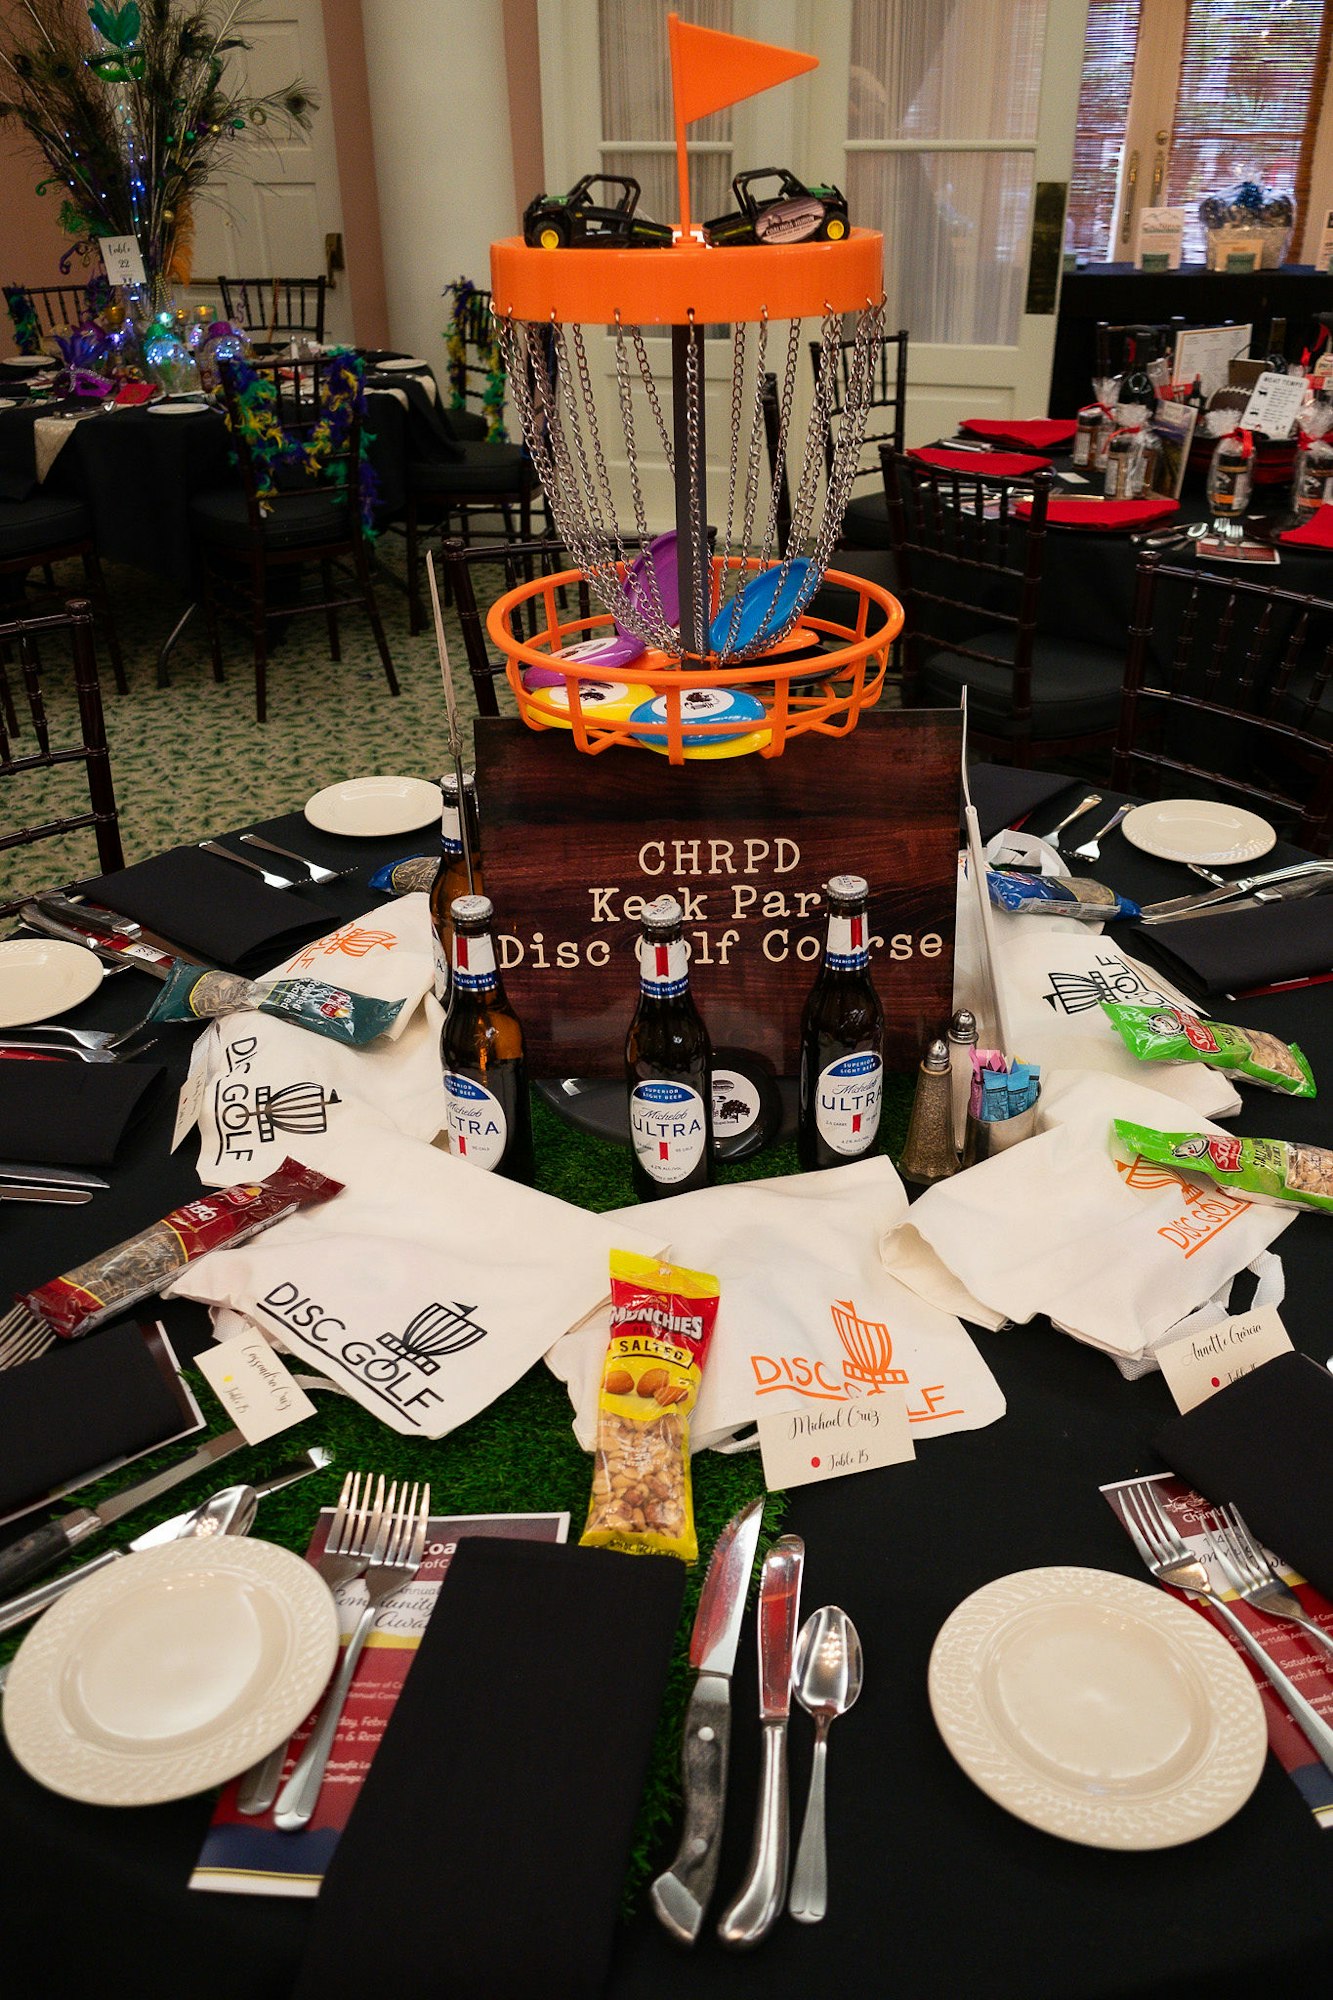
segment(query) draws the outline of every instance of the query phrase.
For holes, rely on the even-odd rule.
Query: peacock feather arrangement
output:
[[[74,241],[71,254],[89,255],[100,237],[135,236],[143,253],[151,304],[157,306],[169,285],[189,283],[195,207],[205,196],[222,151],[243,135],[272,126],[274,136],[308,126],[317,105],[301,82],[257,96],[244,86],[244,0],[230,5],[191,4],[185,0],[16,0],[0,21],[0,123],[31,142],[49,169],[37,192],[59,196],[61,226]]]

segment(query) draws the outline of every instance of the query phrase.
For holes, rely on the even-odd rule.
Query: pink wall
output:
[[[60,204],[60,191],[52,188],[45,197],[38,197],[34,189],[49,171],[37,150],[12,127],[0,128],[0,283],[59,283],[58,259],[69,247],[70,240],[58,227],[56,219]],[[19,13],[18,0],[0,0],[0,19]],[[83,274],[76,264],[71,275],[76,279]],[[5,344],[5,329],[0,330],[0,344]]]
[[[331,98],[323,113],[333,120],[341,201],[347,281],[352,289],[354,339],[361,346],[389,346],[389,324],[364,44],[361,0],[322,0]]]

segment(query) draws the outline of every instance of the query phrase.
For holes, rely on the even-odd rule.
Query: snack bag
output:
[[[415,855],[379,868],[369,877],[369,887],[373,890],[398,896],[421,891],[429,892],[433,886],[440,866],[440,856],[436,855]]]
[[[590,1509],[581,1542],[633,1554],[664,1553],[693,1563],[698,1553],[692,1507],[688,1419],[696,1401],[718,1310],[719,1286],[715,1277],[628,1252],[611,1251],[611,1334],[602,1374]]]
[[[1063,916],[1094,922],[1139,917],[1140,907],[1094,879],[1077,877],[1059,878],[1013,870],[987,870],[987,888],[992,906],[1015,913]]]
[[[1301,1049],[1268,1034],[1197,1017],[1178,1007],[1148,1007],[1103,1001],[1101,1006],[1130,1052],[1143,1061],[1204,1062],[1230,1078],[1251,1081],[1267,1089],[1297,1097],[1313,1098],[1317,1094],[1311,1068]]]
[[[1147,1161],[1179,1171],[1202,1173],[1243,1199],[1287,1207],[1307,1208],[1333,1216],[1333,1149],[1271,1139],[1238,1138],[1228,1134],[1166,1133],[1116,1120],[1114,1129],[1120,1144]]]
[[[240,1011],[261,1011],[351,1046],[362,1046],[382,1034],[394,1023],[404,1004],[402,1000],[385,1001],[296,975],[252,980],[231,972],[204,969],[179,959],[153,1004],[147,1019],[172,1021],[224,1017]]]

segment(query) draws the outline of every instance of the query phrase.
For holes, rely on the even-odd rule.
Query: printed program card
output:
[[[914,1459],[906,1397],[902,1392],[891,1391],[842,1403],[764,1412],[758,1416],[758,1431],[766,1483],[770,1490],[821,1482]]]
[[[1272,1305],[1224,1319],[1205,1331],[1189,1333],[1154,1350],[1181,1415],[1205,1401],[1223,1387],[1281,1353],[1291,1351],[1293,1343],[1284,1328],[1277,1307]]]

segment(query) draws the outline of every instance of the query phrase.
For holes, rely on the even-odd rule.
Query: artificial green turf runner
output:
[[[318,1415],[267,1443],[195,1476],[96,1541],[96,1550],[123,1544],[231,1482],[263,1480],[307,1446],[318,1443],[333,1451],[331,1466],[264,1500],[255,1528],[264,1538],[304,1555],[319,1507],[333,1506],[347,1469],[360,1468],[394,1479],[430,1480],[432,1513],[446,1516],[569,1511],[571,1542],[581,1534],[590,1495],[591,1462],[574,1437],[567,1390],[540,1364],[475,1419],[434,1443],[401,1437],[353,1400],[341,1395],[317,1395]],[[694,1677],[688,1663],[689,1637],[709,1554],[719,1532],[734,1513],[765,1491],[759,1453],[731,1456],[708,1450],[692,1460],[694,1504],[701,1559],[690,1570],[663,1707],[652,1752],[626,1884],[625,1908],[630,1909],[647,1879],[670,1858],[669,1835],[679,1803],[679,1735]],[[534,1096],[534,1136],[540,1189],[595,1212],[628,1205],[633,1201],[628,1150],[574,1131]],[[767,1178],[798,1171],[795,1143],[790,1140],[717,1173],[721,1183]],[[886,1078],[882,1130],[886,1151],[900,1153],[910,1111],[912,1078]],[[79,1493],[75,1504],[94,1502],[180,1459],[178,1446],[144,1459]],[[786,1496],[775,1492],[767,1497],[759,1550],[765,1550],[781,1525]],[[214,1433],[227,1425],[202,1377],[187,1371]],[[739,1660],[736,1701],[742,1712],[754,1693],[746,1662]],[[0,1664],[11,1656],[23,1634],[0,1638]]]

